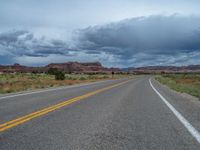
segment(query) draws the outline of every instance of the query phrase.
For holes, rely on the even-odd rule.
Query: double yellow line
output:
[[[29,114],[18,118],[7,122],[2,124],[0,124],[0,132],[2,132],[6,130],[14,127],[26,122],[30,120],[38,117],[44,115],[53,111],[61,108],[68,105],[81,100],[89,97],[96,94],[112,88],[119,86],[128,82],[129,81],[126,81],[119,83],[103,88],[93,91],[77,97],[67,100],[64,101],[55,105],[50,106]]]

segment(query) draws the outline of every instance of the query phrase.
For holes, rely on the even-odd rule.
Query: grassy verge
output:
[[[21,91],[37,89],[62,86],[69,85],[71,85],[81,83],[91,82],[108,79],[110,79],[113,77],[110,75],[90,75],[82,74],[84,75],[76,74],[68,74],[64,75],[66,76],[65,80],[55,80],[55,79],[54,75],[42,74],[29,74],[18,73],[14,74],[0,74],[0,94],[7,93],[17,92]],[[115,75],[114,79],[115,78],[120,78],[126,76],[124,75]]]
[[[187,93],[194,96],[199,98],[200,101],[200,74],[166,74],[164,75],[160,75],[156,76],[156,80],[160,81],[159,82],[168,86],[172,89],[178,91],[178,92]]]

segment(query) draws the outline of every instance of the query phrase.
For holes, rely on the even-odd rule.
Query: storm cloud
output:
[[[77,42],[80,49],[84,49],[91,53],[92,52],[104,52],[108,54],[108,55],[112,55],[122,63],[128,65],[130,62],[133,65],[141,65],[139,64],[146,65],[151,64],[153,65],[158,63],[162,65],[177,64],[181,65],[187,64],[188,61],[192,59],[197,59],[195,56],[200,54],[200,17],[196,16],[186,16],[176,15],[166,16],[156,15],[158,16],[141,17],[123,20],[119,22],[111,23],[106,25],[90,27],[83,29],[77,31]],[[182,57],[186,55],[187,57]]]
[[[117,66],[121,67],[134,66],[159,65],[177,65],[200,64],[200,16],[183,16],[174,14],[176,15],[165,16],[159,15],[153,16],[132,18],[104,25],[92,26],[85,28],[76,30],[73,35],[70,42],[63,39],[48,39],[45,37],[36,38],[34,34],[26,30],[14,30],[0,33],[0,57],[1,63],[7,64],[16,62],[30,65],[34,64],[38,65],[45,64],[52,62],[73,61],[101,61],[104,65],[111,66]]]
[[[45,56],[51,54],[67,54],[68,50],[67,52],[68,47],[65,42],[64,42],[61,40],[46,40],[45,37],[40,38],[38,39],[34,38],[34,35],[28,31],[22,30],[17,30],[6,32],[0,34],[0,40],[1,52],[9,53],[17,56],[20,55],[41,56]]]
[[[13,30],[6,32],[0,33],[0,59],[1,63],[6,64],[14,63],[18,60],[22,60],[21,62],[23,63],[23,61],[20,57],[24,59],[25,58],[30,58],[39,57],[40,61],[41,62],[35,62],[35,64],[42,64],[43,60],[41,59],[45,59],[51,55],[55,57],[59,55],[66,56],[70,55],[70,52],[75,51],[75,50],[69,48],[69,47],[65,41],[58,39],[47,39],[44,37],[39,38],[35,38],[33,33],[30,32],[25,30]]]

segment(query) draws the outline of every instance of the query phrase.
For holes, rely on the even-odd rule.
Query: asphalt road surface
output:
[[[171,91],[166,87],[161,85],[150,76],[141,76],[129,79],[112,80],[88,84],[34,92],[10,95],[5,95],[0,97],[0,150],[27,150],[31,149],[42,150],[69,150],[83,150],[127,150],[200,150],[200,102],[188,96]]]

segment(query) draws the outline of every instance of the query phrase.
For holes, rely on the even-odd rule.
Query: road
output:
[[[42,150],[46,149],[51,150],[81,149],[92,150],[146,150],[196,150],[200,149],[200,102],[194,99],[172,91],[166,87],[161,85],[151,76],[142,76],[129,79],[112,80],[63,88],[53,89],[22,94],[1,96],[0,101],[0,150],[26,150],[33,149]]]

